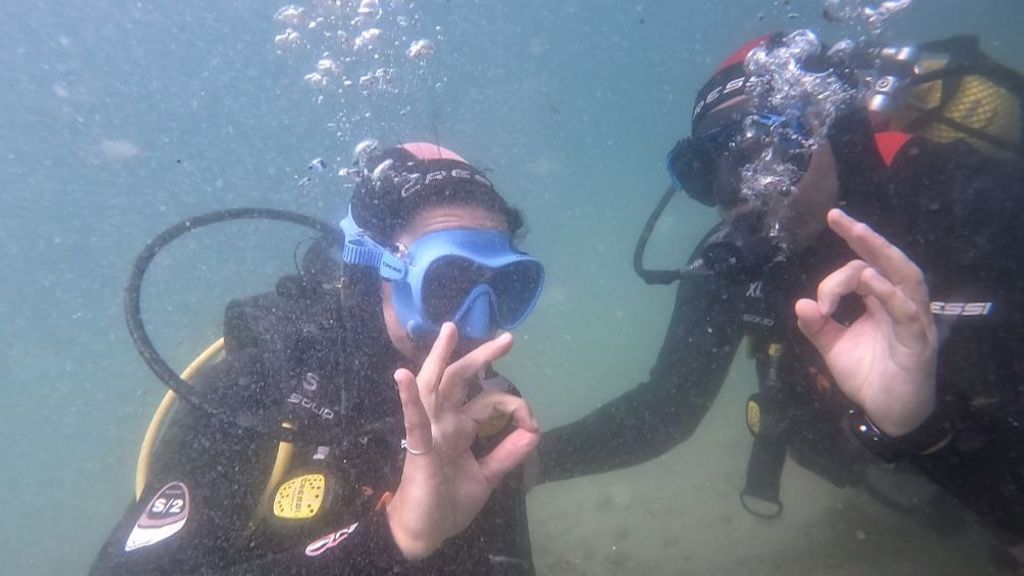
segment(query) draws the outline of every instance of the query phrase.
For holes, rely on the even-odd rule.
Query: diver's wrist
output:
[[[859,409],[849,409],[845,419],[847,432],[870,452],[883,461],[892,462],[908,458],[930,454],[940,450],[948,444],[955,433],[954,422],[955,418],[953,407],[940,406],[933,409],[925,418],[912,428],[898,435],[891,435],[880,427],[872,418]]]
[[[875,425],[888,436],[895,438],[911,433],[922,426],[936,412],[936,401],[934,395],[930,394],[927,398],[923,398],[915,407],[908,409],[902,409],[890,414],[885,411],[865,411]]]
[[[417,536],[416,533],[421,531],[408,529],[405,519],[405,515],[402,511],[401,502],[397,502],[398,494],[396,495],[385,509],[385,513],[392,538],[405,559],[411,561],[421,560],[429,556],[441,546],[442,542],[428,536]]]

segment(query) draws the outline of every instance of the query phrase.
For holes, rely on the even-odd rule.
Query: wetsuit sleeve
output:
[[[687,277],[680,281],[674,311],[656,363],[650,374],[650,378],[576,422],[557,428],[543,435],[539,448],[541,482],[558,480],[630,466],[661,455],[690,436],[707,412],[722,385],[743,333],[738,321],[736,293],[710,276]]]
[[[972,508],[1007,529],[1019,532],[1024,531],[1024,438],[1024,364],[1020,359],[1024,321],[1024,252],[1024,162],[998,162],[965,146],[942,148],[907,159],[908,174],[938,174],[940,178],[923,178],[927,187],[919,195],[941,193],[936,204],[950,209],[937,211],[919,207],[916,235],[924,239],[941,233],[942,254],[926,254],[925,268],[941,270],[951,286],[941,292],[954,295],[964,292],[995,303],[993,318],[937,315],[941,342],[937,385],[941,401],[954,405],[954,437],[940,450],[912,458],[914,464]],[[971,291],[976,284],[985,287],[980,293]]]
[[[406,564],[392,537],[383,512],[372,513],[354,524],[350,521],[331,532],[289,550],[267,550],[254,539],[252,525],[277,444],[273,438],[262,438],[232,422],[218,421],[201,411],[182,405],[166,431],[150,480],[140,500],[131,504],[95,560],[91,573],[97,575],[137,575],[227,574],[268,575],[393,574]],[[258,360],[250,362],[224,362],[211,368],[199,386],[229,389],[231,383],[243,382],[248,390],[266,390]]]

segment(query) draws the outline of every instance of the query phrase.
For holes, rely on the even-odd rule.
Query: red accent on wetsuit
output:
[[[743,62],[748,54],[754,49],[768,41],[772,35],[764,35],[748,42],[743,45],[723,62],[721,64],[716,71],[716,74],[726,68],[732,65]]]
[[[894,158],[903,147],[913,136],[909,134],[901,132],[893,132],[880,132],[875,134],[876,145],[887,167],[890,166]]]

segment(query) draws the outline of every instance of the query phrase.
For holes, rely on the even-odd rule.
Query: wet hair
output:
[[[385,246],[391,244],[400,231],[425,209],[440,206],[474,206],[501,215],[507,223],[510,234],[514,236],[522,229],[524,222],[520,211],[510,206],[496,190],[484,173],[471,165],[455,153],[433,144],[412,143],[389,148],[367,155],[350,202],[354,221],[377,241]]]

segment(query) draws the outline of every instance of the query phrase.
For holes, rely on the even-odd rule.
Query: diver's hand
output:
[[[828,225],[863,259],[851,261],[825,278],[818,286],[817,300],[800,299],[795,306],[799,327],[821,353],[842,391],[865,411],[868,417],[886,434],[895,437],[909,432],[921,424],[934,409],[937,348],[936,329],[922,272],[904,253],[866,225],[855,220],[840,210],[834,209],[827,214]],[[853,292],[859,294],[865,302],[867,312],[849,327],[844,327],[831,318],[841,296]]]
[[[408,559],[424,558],[442,545],[444,541],[465,529],[484,505],[491,492],[506,474],[518,465],[533,451],[539,440],[539,429],[528,404],[521,398],[501,392],[483,392],[466,403],[470,385],[485,366],[508,353],[512,345],[512,335],[505,334],[485,343],[450,365],[449,361],[458,341],[456,326],[451,323],[445,323],[418,375],[402,368],[395,373],[404,412],[408,447],[423,454],[406,453],[400,485],[387,508],[388,521],[396,543]],[[498,413],[510,414],[518,427],[487,455],[478,461],[470,449],[482,424]]]

